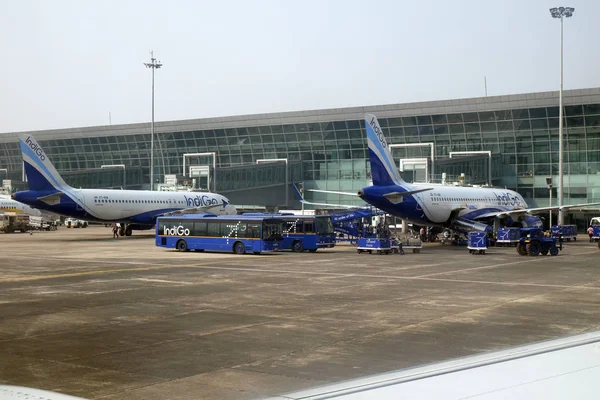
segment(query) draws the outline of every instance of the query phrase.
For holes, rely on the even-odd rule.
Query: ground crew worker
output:
[[[592,226],[589,226],[589,228],[587,230],[589,237],[589,242],[593,242],[593,232],[594,230]]]
[[[117,238],[118,240],[118,234],[119,226],[118,228],[117,224],[113,223],[113,228],[112,226],[113,234],[113,238]]]

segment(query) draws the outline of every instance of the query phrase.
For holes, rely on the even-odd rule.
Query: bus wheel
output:
[[[309,250],[312,254],[313,253],[317,252],[317,249],[311,249]]]
[[[236,242],[233,247],[233,252],[240,255],[245,253],[245,247],[243,243],[241,242]]]
[[[304,250],[303,245],[304,244],[300,241],[294,241],[292,244],[292,251],[297,252],[301,252]]]
[[[185,240],[181,239],[176,243],[176,247],[178,251],[183,252],[187,251],[189,250],[187,244]]]

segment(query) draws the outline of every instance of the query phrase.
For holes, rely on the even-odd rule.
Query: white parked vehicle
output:
[[[67,218],[65,221],[65,226],[68,228],[85,228],[88,226],[88,222],[83,220],[80,220],[72,218]]]

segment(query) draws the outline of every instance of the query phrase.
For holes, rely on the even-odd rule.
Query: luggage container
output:
[[[468,248],[470,254],[484,254],[487,249],[487,234],[484,232],[469,232],[468,243],[467,249]]]
[[[416,239],[406,238],[399,241],[399,242],[402,246],[403,251],[404,250],[412,250],[413,253],[419,253],[422,248],[422,243],[420,239]]]
[[[357,253],[360,254],[367,251],[370,255],[374,250],[379,254],[390,254],[392,251],[390,238],[367,237],[363,237],[358,239],[357,249]]]
[[[497,238],[496,243],[502,246],[509,245],[507,246],[515,245],[519,242],[520,238],[520,228],[501,228],[497,230]]]
[[[570,241],[572,240],[575,241],[577,240],[577,225],[553,225],[552,228],[552,237],[558,238],[562,235],[563,240]]]

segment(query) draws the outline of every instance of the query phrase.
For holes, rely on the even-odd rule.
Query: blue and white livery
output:
[[[130,236],[133,229],[152,229],[158,216],[176,213],[188,213],[199,212],[220,215],[234,215],[238,210],[223,196],[215,193],[197,192],[167,192],[124,190],[90,189],[76,189],[66,184],[47,157],[35,138],[29,135],[22,135],[19,140],[27,177],[29,190],[12,194],[13,199],[39,209],[78,219],[101,222],[122,222],[122,235]]]
[[[530,208],[520,194],[509,189],[473,187],[460,187],[435,184],[409,184],[402,179],[394,162],[386,139],[376,117],[370,114],[365,114],[365,123],[373,184],[360,190],[358,194],[320,190],[312,191],[358,196],[366,202],[392,215],[397,216],[416,225],[449,228],[464,231],[489,231],[494,220],[502,220],[504,225],[511,226],[516,223],[524,227],[542,227],[542,220],[533,214],[559,209],[559,207]],[[595,205],[599,203],[589,203],[561,207],[565,209]]]

